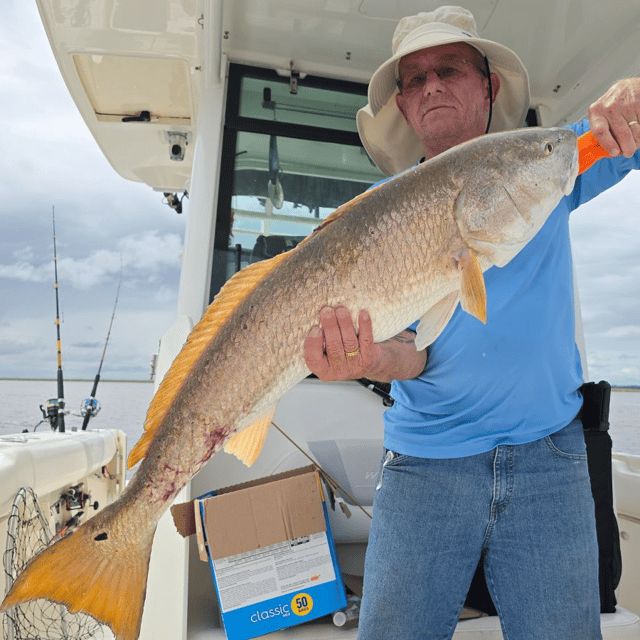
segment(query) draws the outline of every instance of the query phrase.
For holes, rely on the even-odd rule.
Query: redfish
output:
[[[71,612],[83,611],[111,628],[118,640],[135,640],[139,636],[151,548],[157,522],[178,492],[214,453],[224,447],[249,464],[256,458],[280,397],[309,373],[303,357],[303,344],[323,305],[345,305],[355,318],[360,308],[369,310],[376,341],[385,341],[420,318],[415,347],[422,350],[440,334],[458,304],[481,322],[487,321],[483,270],[508,263],[538,231],[564,194],[570,194],[578,171],[576,135],[567,129],[527,129],[483,136],[456,147],[401,174],[340,207],[312,235],[289,252],[245,268],[225,285],[191,333],[161,384],[148,409],[143,436],[131,452],[129,465],[143,462],[121,496],[72,533],[49,547],[29,563],[3,600],[2,610],[32,599],[45,598],[66,605]]]

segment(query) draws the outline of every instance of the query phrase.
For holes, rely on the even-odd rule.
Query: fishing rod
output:
[[[52,405],[52,400],[48,401],[46,415],[49,417],[52,430],[61,432],[65,432],[64,408],[65,404],[64,397],[64,388],[62,364],[61,351],[60,320],[59,305],[59,289],[57,265],[57,253],[55,223],[55,208],[52,206],[53,236],[54,260],[54,284],[56,304],[56,321],[55,321],[57,333],[57,402]]]
[[[83,418],[82,430],[86,430],[91,417],[95,417],[100,410],[100,405],[98,401],[95,397],[106,352],[115,315],[122,278],[123,266],[121,257],[121,264],[120,277],[118,285],[112,314],[99,366],[98,371],[95,377],[90,397],[85,399],[82,403],[81,408],[81,414]]]

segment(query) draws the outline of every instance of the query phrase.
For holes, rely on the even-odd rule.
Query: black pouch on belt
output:
[[[582,420],[587,451],[591,487],[595,505],[596,525],[599,553],[599,575],[601,610],[602,614],[615,612],[616,598],[614,592],[620,581],[622,566],[619,531],[613,505],[613,489],[611,456],[612,442],[609,433],[609,417],[611,385],[604,381],[596,383],[590,382],[583,384],[580,390],[583,397],[583,405],[579,416]]]

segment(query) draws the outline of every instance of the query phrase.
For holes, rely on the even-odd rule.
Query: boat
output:
[[[162,194],[177,213],[188,210],[176,321],[163,332],[154,366],[156,386],[215,294],[232,274],[251,263],[292,248],[337,207],[383,177],[360,145],[355,124],[355,112],[366,103],[367,83],[373,71],[386,59],[397,19],[440,5],[434,2],[371,0],[98,0],[70,3],[63,0],[36,0],[59,70],[80,113],[108,162],[125,179],[143,183]],[[342,574],[361,579],[383,432],[382,415],[388,403],[384,389],[370,388],[354,381],[327,383],[309,377],[291,390],[280,403],[262,454],[250,469],[226,454],[217,454],[177,499],[182,502],[216,489],[316,463],[349,490],[351,518],[340,509],[329,512]],[[517,50],[530,73],[532,100],[527,125],[560,126],[585,117],[588,106],[619,77],[637,75],[640,59],[637,43],[640,7],[635,0],[618,0],[614,9],[593,0],[575,0],[569,13],[566,3],[486,0],[470,0],[464,4],[474,13],[480,35]],[[32,473],[0,485],[0,527],[6,526],[15,496],[24,485],[33,489],[45,514],[74,486],[103,505],[102,490],[110,501],[124,485],[122,434],[90,431],[82,433],[23,435],[0,439],[0,478],[31,464]],[[155,538],[140,639],[205,640],[225,638],[208,564],[200,562],[195,540],[180,538],[168,513],[162,518]],[[615,611],[601,615],[605,640],[640,638],[640,456],[616,452],[612,462],[623,569]],[[267,637],[308,640],[356,637],[357,629],[338,628],[330,618],[303,624]],[[494,615],[461,619],[453,639],[501,640],[500,624]],[[61,471],[55,481],[39,484],[42,468],[55,468]],[[576,337],[587,370],[577,298]],[[81,449],[93,451],[73,470],[63,460],[83,457]],[[99,480],[105,466],[116,479]],[[67,527],[69,513],[52,527]]]
[[[5,585],[7,589],[30,558],[52,541],[71,531],[118,497],[124,488],[126,480],[126,435],[118,430],[57,431],[42,429],[38,431],[0,436],[0,546],[2,550]],[[18,640],[22,638],[100,637],[102,627],[86,616],[72,616],[57,605],[37,600],[2,615],[3,639]]]

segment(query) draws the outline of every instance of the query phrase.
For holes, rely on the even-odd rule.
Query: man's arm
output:
[[[340,306],[336,308],[324,307],[320,313],[320,324],[312,328],[305,342],[304,349],[305,362],[313,374],[322,380],[328,381],[364,378],[384,382],[395,380],[415,378],[422,372],[426,364],[427,356],[426,350],[416,351],[414,335],[411,331],[405,331],[382,343],[374,343],[371,319],[367,311],[360,311],[358,318],[359,333],[356,333],[349,311],[344,307]]]

